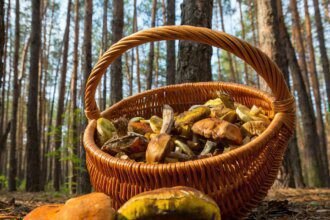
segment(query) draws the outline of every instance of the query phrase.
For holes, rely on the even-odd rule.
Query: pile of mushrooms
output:
[[[97,124],[97,136],[96,141],[102,150],[118,158],[128,160],[133,160],[138,162],[157,163],[168,163],[192,160],[213,156],[224,153],[241,146],[251,141],[261,134],[267,127],[270,123],[271,119],[263,109],[254,105],[250,108],[244,105],[234,102],[232,98],[227,94],[221,93],[218,98],[207,101],[204,105],[195,105],[190,107],[190,109],[179,114],[175,113],[170,105],[164,105],[163,110],[162,118],[155,115],[147,120],[141,117],[134,117],[129,120],[123,117],[113,121],[103,118],[98,119]]]

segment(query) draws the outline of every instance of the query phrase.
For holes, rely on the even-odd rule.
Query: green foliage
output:
[[[20,191],[24,191],[26,187],[26,179],[24,179],[19,183],[18,190]],[[19,182],[19,180],[16,181]]]
[[[5,175],[0,175],[0,188],[8,188],[8,181]]]

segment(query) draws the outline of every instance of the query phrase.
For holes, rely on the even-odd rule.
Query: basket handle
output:
[[[173,40],[177,39],[182,40],[188,40],[206,44],[224,49],[242,59],[252,67],[267,83],[276,99],[274,103],[275,112],[294,112],[293,107],[294,100],[287,86],[282,73],[274,62],[264,53],[259,49],[240,39],[225,33],[201,27],[185,26],[163,26],[140,31],[135,33],[120,40],[109,48],[98,61],[92,70],[86,85],[85,96],[85,112],[86,116],[89,120],[98,119],[101,115],[100,111],[97,106],[95,99],[95,95],[96,89],[107,67],[117,58],[125,52],[130,49],[145,43],[163,40]]]

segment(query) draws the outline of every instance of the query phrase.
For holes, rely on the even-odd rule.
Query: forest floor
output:
[[[260,205],[255,209],[251,213],[247,219],[316,219],[330,219],[330,189],[273,189],[269,191],[268,195]],[[71,196],[57,193],[46,192],[34,193],[18,192],[12,193],[4,192],[0,192],[0,219],[11,219],[4,216],[16,216],[18,220],[23,217],[33,209],[39,206],[50,203],[64,203]]]

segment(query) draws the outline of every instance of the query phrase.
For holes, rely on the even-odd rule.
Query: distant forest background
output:
[[[158,26],[183,24],[207,27],[234,35],[261,49],[275,61],[282,71],[292,92],[296,98],[297,110],[297,120],[295,136],[290,143],[276,185],[282,187],[329,187],[329,131],[330,74],[329,59],[330,37],[330,7],[329,0],[198,0],[103,0],[62,0],[0,0],[0,182],[0,188],[11,191],[19,190],[34,191],[59,191],[68,193],[89,192],[91,188],[85,166],[84,152],[81,139],[86,123],[83,100],[86,80],[93,66],[101,55],[114,43],[123,37],[143,29]],[[229,81],[265,89],[265,85],[251,68],[238,58],[220,49],[189,42],[162,41],[143,45],[129,51],[111,65],[97,91],[96,98],[102,111],[127,96],[149,89],[176,83],[204,81]]]

